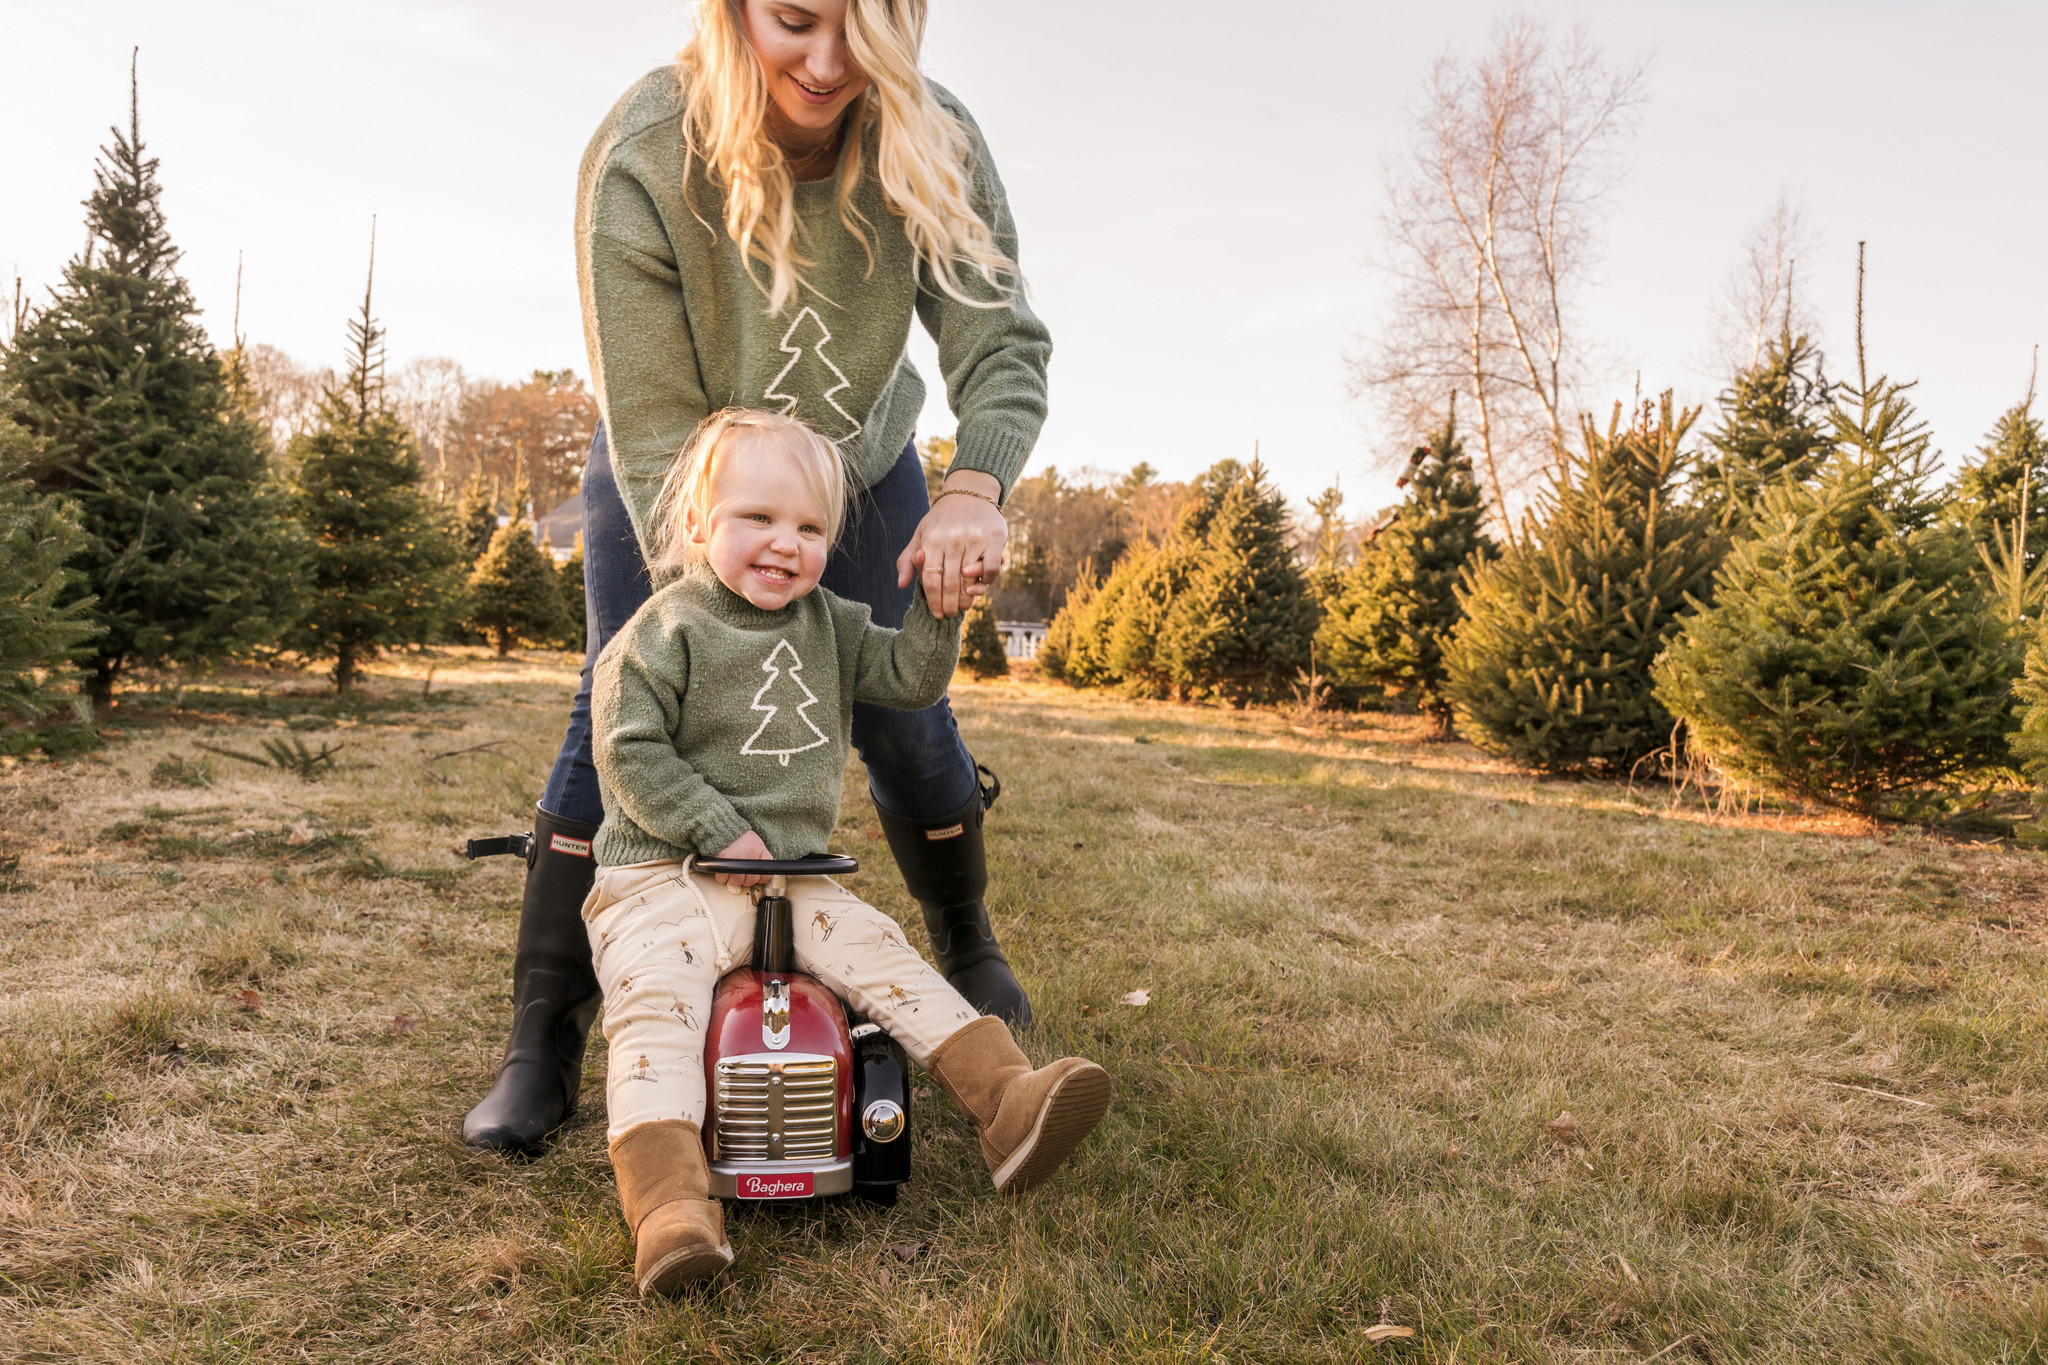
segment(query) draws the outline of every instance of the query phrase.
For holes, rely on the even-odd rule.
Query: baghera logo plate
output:
[[[798,1172],[776,1175],[742,1174],[736,1177],[735,1186],[737,1197],[741,1199],[781,1199],[810,1197],[813,1193],[813,1172]]]
[[[577,839],[558,833],[550,835],[550,847],[553,851],[574,856],[587,858],[591,857],[591,841],[586,839]]]

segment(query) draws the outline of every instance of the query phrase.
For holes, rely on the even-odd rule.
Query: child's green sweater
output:
[[[896,465],[925,401],[925,385],[905,353],[913,315],[933,334],[950,407],[959,421],[952,467],[988,472],[1009,489],[1025,463],[1046,415],[1047,330],[1021,295],[1004,299],[970,271],[961,271],[971,296],[996,306],[965,305],[935,288],[879,187],[872,145],[848,204],[840,206],[840,175],[795,186],[796,239],[806,284],[778,315],[768,315],[759,262],[751,271],[724,227],[724,195],[696,157],[686,157],[683,130],[684,71],[667,66],[648,74],[621,98],[588,145],[579,176],[576,241],[586,343],[619,489],[643,545],[651,506],[666,472],[702,417],[729,404],[791,414],[818,428],[839,447],[855,487],[870,487]],[[1016,259],[1016,233],[1003,188],[972,119],[950,92],[932,90],[974,137],[970,201],[1003,252]],[[841,221],[847,211],[865,224],[865,246]]]
[[[595,666],[591,701],[595,760],[605,816],[594,848],[597,863],[608,866],[718,854],[751,828],[779,859],[824,852],[836,820],[855,700],[911,710],[935,704],[943,697],[958,659],[960,621],[935,619],[918,592],[901,632],[872,624],[869,608],[819,588],[776,612],[756,608],[699,565],[652,596],[606,647]]]

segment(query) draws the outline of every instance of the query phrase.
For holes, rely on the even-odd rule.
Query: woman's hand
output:
[[[748,859],[763,860],[771,857],[770,851],[758,834],[750,829],[716,856],[723,859]],[[762,875],[718,874],[716,879],[721,883],[737,887],[743,887],[766,883],[770,878]]]
[[[938,618],[951,617],[988,591],[1003,568],[1008,527],[998,507],[980,497],[962,495],[938,498],[914,532],[897,562],[899,587],[907,587],[920,573],[929,610]],[[946,476],[945,487],[997,498],[1002,494],[1001,482],[991,475],[975,470],[955,470]]]

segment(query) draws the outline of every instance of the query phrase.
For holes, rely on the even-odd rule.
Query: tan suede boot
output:
[[[994,1185],[1001,1190],[1025,1190],[1047,1179],[1083,1141],[1106,1113],[1114,1087],[1107,1072],[1093,1061],[1066,1057],[1034,1071],[1001,1019],[985,1015],[959,1030],[936,1050],[927,1069],[940,1086],[975,1122]]]
[[[731,1264],[734,1253],[724,1237],[722,1207],[708,1196],[708,1170],[698,1126],[678,1119],[636,1125],[609,1145],[624,1216],[635,1238],[636,1254],[634,1277],[641,1294],[672,1294],[690,1284],[713,1278]]]

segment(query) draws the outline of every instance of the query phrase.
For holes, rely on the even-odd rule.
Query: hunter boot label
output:
[[[965,823],[957,823],[924,831],[924,835],[927,841],[941,841],[961,836],[965,831]]]
[[[550,834],[549,848],[555,852],[578,857],[591,858],[591,841],[587,839],[576,839],[560,833]]]

